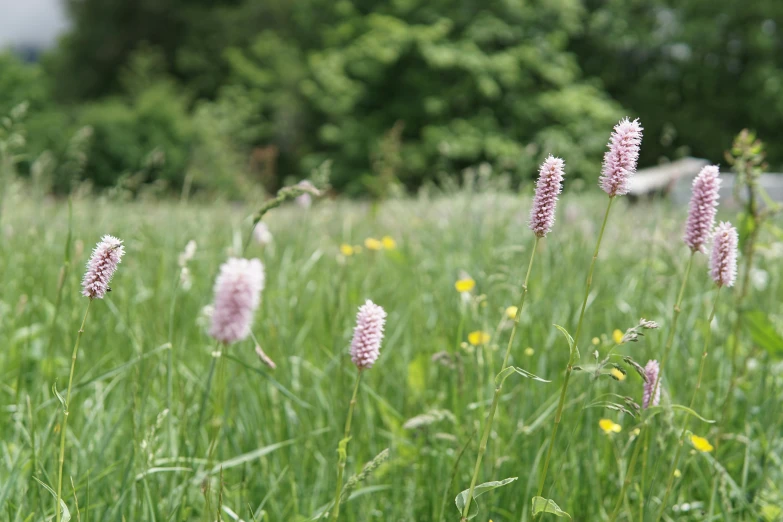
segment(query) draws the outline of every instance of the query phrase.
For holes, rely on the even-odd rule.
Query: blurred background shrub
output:
[[[98,189],[121,186],[132,194],[150,183],[170,193],[204,191],[238,199],[256,186],[272,191],[289,179],[299,180],[327,160],[332,160],[332,186],[346,194],[382,197],[402,188],[409,190],[483,164],[517,184],[531,179],[540,160],[550,152],[565,157],[570,177],[595,182],[610,126],[622,116],[640,117],[646,129],[642,166],[693,154],[718,163],[739,128],[752,127],[768,142],[772,168],[783,162],[783,128],[778,123],[783,117],[783,3],[776,0],[737,3],[730,0],[561,0],[553,1],[465,0],[303,0],[299,2],[240,0],[65,0],[71,26],[56,45],[30,61],[7,51],[0,55],[0,115],[24,101],[30,105],[24,122],[30,159],[48,150],[54,157],[51,190],[62,193],[81,180]],[[79,172],[60,168],[76,132],[91,128],[86,162]],[[32,159],[20,163],[19,173],[30,176]]]

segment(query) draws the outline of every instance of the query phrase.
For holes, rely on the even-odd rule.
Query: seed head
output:
[[[712,278],[718,286],[725,286],[729,287],[733,286],[736,278],[737,268],[737,253],[738,237],[737,230],[728,222],[722,222],[716,227],[713,239],[713,246],[710,261],[710,269]]]
[[[561,185],[564,175],[564,160],[550,155],[542,164],[539,171],[539,177],[536,184],[536,190],[530,217],[529,227],[537,237],[544,237],[551,229],[555,221],[555,213],[558,196],[561,192]]]
[[[301,189],[305,191],[305,192],[296,197],[295,201],[300,207],[304,208],[308,208],[312,205],[313,199],[313,194],[317,195],[319,192],[317,188],[308,180],[302,180],[295,186]]]
[[[626,117],[615,126],[608,145],[609,149],[605,154],[600,182],[601,188],[611,197],[628,194],[629,188],[629,179],[636,171],[643,130],[638,119],[631,121]]]
[[[83,290],[81,294],[92,299],[102,299],[105,295],[107,291],[110,291],[109,284],[115,271],[124,253],[124,248],[122,245],[122,241],[115,237],[105,234],[95,248],[87,264],[87,269],[82,282]]]
[[[644,319],[646,318],[641,318],[640,321],[639,326],[646,329],[657,329],[659,328],[659,324],[654,321]]]
[[[214,338],[224,343],[232,343],[245,339],[250,333],[254,314],[260,303],[260,294],[263,289],[265,280],[263,264],[257,259],[230,258],[227,262],[222,265],[214,286],[214,307],[209,334]]]
[[[197,247],[197,244],[195,240],[190,240],[186,245],[184,249],[180,254],[178,259],[178,263],[180,267],[186,267],[190,260],[192,260],[195,255]]]
[[[721,181],[719,177],[719,168],[715,166],[705,166],[694,180],[692,188],[692,193],[684,238],[684,242],[694,251],[704,252],[704,245],[708,240],[713,227],[718,204]]]
[[[659,375],[660,367],[657,360],[649,360],[644,368],[645,372],[645,379],[643,395],[643,401],[642,406],[644,410],[652,406],[656,406],[659,404],[660,396],[660,388]]]
[[[357,315],[355,328],[350,350],[351,359],[360,371],[366,369],[371,368],[379,356],[380,348],[383,337],[386,313],[382,307],[369,300],[360,307]]]

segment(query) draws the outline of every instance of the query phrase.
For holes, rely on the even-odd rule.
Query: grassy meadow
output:
[[[72,521],[306,521],[328,510],[334,495],[337,454],[356,371],[347,354],[358,306],[370,298],[389,313],[379,361],[362,377],[345,472],[352,490],[339,515],[342,521],[460,521],[453,499],[469,485],[481,433],[512,324],[505,310],[518,302],[534,236],[527,227],[531,195],[478,188],[377,204],[322,199],[307,210],[289,203],[264,217],[275,239],[269,246],[251,243],[246,255],[263,260],[267,281],[252,330],[276,369],[263,364],[251,339],[232,345],[223,357],[224,369],[211,373],[216,344],[207,334],[202,309],[211,303],[219,264],[242,251],[254,208],[223,203],[115,202],[103,199],[74,199],[71,218],[67,203],[12,197],[5,202],[0,234],[0,520],[19,521],[53,520],[59,443],[63,409],[54,392],[65,394],[74,340],[89,300],[79,294],[84,266],[95,243],[106,233],[124,239],[126,252],[105,299],[94,301],[82,335],[67,426],[63,496]],[[685,413],[668,405],[689,403],[696,381],[715,286],[707,273],[707,255],[696,255],[684,297],[672,352],[663,374],[662,412],[652,420],[643,440],[637,440],[639,418],[615,409],[618,403],[631,413],[642,400],[643,379],[618,356],[611,360],[628,373],[618,379],[590,369],[611,350],[641,363],[661,357],[689,252],[681,240],[686,208],[619,198],[612,209],[594,275],[579,345],[583,370],[573,373],[543,495],[579,521],[610,520],[636,445],[645,444],[620,504],[617,521],[657,520]],[[480,496],[477,521],[531,522],[531,509],[569,355],[569,346],[555,323],[574,333],[606,197],[597,188],[588,195],[564,194],[553,231],[540,242],[511,356],[513,364],[552,382],[546,384],[514,374],[505,381],[478,483],[517,477],[516,481]],[[727,405],[737,289],[724,290],[718,302],[703,382],[694,410],[714,425],[691,417],[687,428],[716,446],[712,452],[697,451],[687,438],[663,520],[766,520],[780,520],[783,503],[783,367],[778,354],[759,349],[744,328],[739,342],[737,381]],[[782,238],[764,234],[760,239],[745,307],[766,312],[780,327],[783,290]],[[616,346],[617,337],[644,317],[662,325],[634,341]],[[215,416],[216,387],[207,383],[222,370],[225,381],[223,416]],[[190,239],[198,244],[183,279],[178,259]],[[468,297],[455,290],[455,282],[467,275],[477,283]],[[368,250],[364,240],[386,236],[386,248]],[[734,220],[738,209],[722,208],[718,218]],[[210,450],[211,435],[222,421],[219,442]],[[376,468],[351,481],[377,455]],[[342,244],[362,246],[347,257],[341,253]],[[605,432],[599,420],[614,422]],[[740,285],[746,260],[740,258]]]

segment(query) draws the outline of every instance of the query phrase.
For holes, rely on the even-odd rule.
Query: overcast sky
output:
[[[4,48],[10,45],[22,45],[40,47],[50,46],[54,43],[58,35],[67,28],[67,22],[62,0],[0,0],[0,48]]]

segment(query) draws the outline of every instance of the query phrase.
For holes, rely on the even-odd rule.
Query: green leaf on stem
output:
[[[347,445],[351,439],[350,436],[340,440],[338,444],[338,455],[340,459],[347,459]]]
[[[573,338],[566,329],[559,325],[555,324],[554,326],[565,336],[568,342],[570,352],[569,365],[573,365],[577,363],[580,359],[580,354],[578,349]]]
[[[584,408],[603,408],[612,410],[620,412],[635,418],[636,414],[630,409],[624,405],[617,403],[609,401],[597,401],[592,403]]]
[[[549,513],[559,517],[563,517],[571,519],[571,516],[560,508],[553,500],[544,498],[536,495],[532,500],[532,513],[534,517],[540,513]]]
[[[63,409],[63,413],[67,413],[67,406],[65,398],[59,393],[56,387],[56,381],[53,385],[52,389],[54,394],[61,404]]]
[[[508,376],[515,372],[524,377],[541,382],[547,383],[551,382],[535,375],[519,367],[508,366],[496,375],[495,382],[496,386],[502,385]]]
[[[482,494],[495,489],[506,485],[516,480],[519,477],[512,477],[499,481],[493,481],[480,484],[474,487],[473,497],[467,518],[469,520],[477,516],[478,512],[478,506],[476,500]],[[467,499],[469,490],[467,489],[458,494],[455,500],[456,507],[461,514],[467,501]]]
[[[61,518],[62,522],[69,522],[71,518],[71,515],[67,506],[65,502],[61,498],[60,502]],[[37,478],[38,477],[33,476],[34,481],[35,480],[42,486],[56,499],[57,495],[55,491],[48,485]],[[52,518],[55,516],[53,514]]]
[[[692,409],[683,405],[674,404],[670,406],[672,410],[681,411],[685,412],[706,423],[711,424],[717,422],[714,420],[710,420],[703,417],[696,412]],[[647,409],[647,419],[650,419],[666,409],[662,406],[654,406]]]

